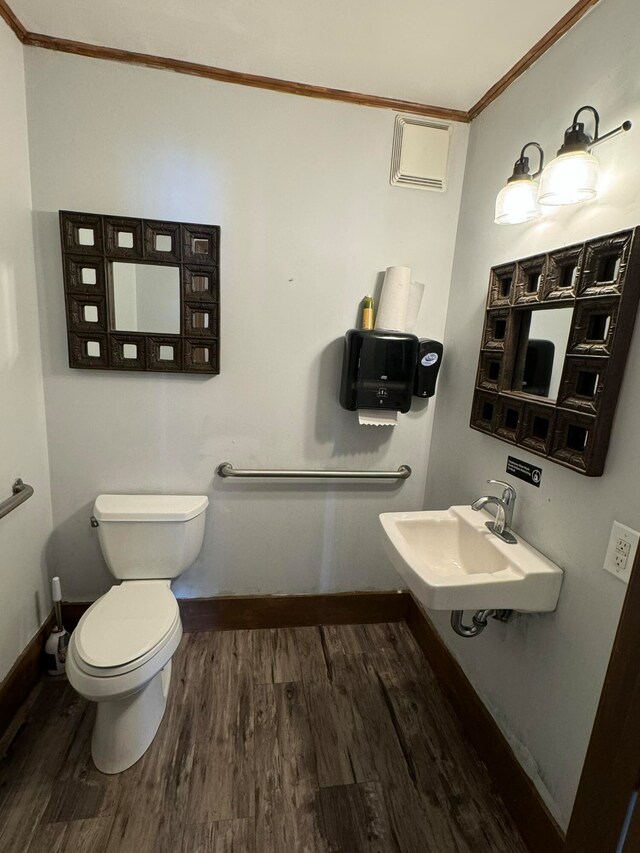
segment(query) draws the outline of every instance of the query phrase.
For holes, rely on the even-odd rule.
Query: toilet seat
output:
[[[128,581],[113,587],[90,607],[82,617],[73,635],[76,664],[86,673],[100,677],[110,677],[124,674],[140,667],[161,651],[172,638],[180,624],[179,608],[168,581]]]

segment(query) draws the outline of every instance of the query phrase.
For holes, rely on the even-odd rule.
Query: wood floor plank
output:
[[[79,723],[87,707],[86,700],[80,698],[66,681],[45,679],[42,684],[42,689],[30,713],[8,748],[0,763],[0,807],[3,800],[7,780],[13,783],[33,778],[40,780],[54,779],[58,775]]]
[[[255,682],[259,684],[272,683],[284,683],[302,680],[297,648],[295,628],[272,628],[255,630],[253,635],[254,660],[255,664],[254,675]]]
[[[311,733],[316,753],[318,783],[323,788],[379,779],[374,756],[366,729],[358,709],[345,683],[319,679],[303,684],[308,708]]]
[[[77,820],[70,822],[62,822],[41,824],[37,827],[27,853],[103,853],[106,847],[114,817],[103,817],[99,818]]]
[[[56,780],[46,809],[41,819],[43,823],[78,821],[113,816],[116,810],[119,792],[119,776],[100,773],[94,766],[91,756],[91,740],[95,717],[95,705],[86,702],[86,707],[61,771]]]
[[[473,850],[479,841],[496,853],[522,853],[524,848],[511,840],[517,837],[517,832],[492,788],[486,770],[477,756],[450,726],[451,720],[449,710],[430,682],[417,680],[408,672],[392,664],[376,673],[382,692],[417,789],[428,802],[432,825],[440,825],[443,832],[451,830],[458,848]]]
[[[253,768],[254,734],[253,729],[253,631],[222,631],[209,634],[212,651],[210,665],[198,690],[193,763],[188,789],[187,824],[206,823],[253,816],[255,807]]]
[[[336,683],[349,690],[367,734],[368,760],[372,763],[383,790],[389,818],[390,831],[394,841],[401,851],[433,851],[437,853],[449,853],[453,851],[466,851],[466,847],[457,846],[454,828],[443,824],[438,813],[432,813],[427,800],[423,798],[416,786],[415,769],[412,756],[407,749],[402,734],[395,725],[374,665],[365,653],[356,655],[346,654],[336,674]]]
[[[256,853],[255,840],[255,820],[251,818],[206,823],[187,827],[183,836],[181,853]]]
[[[256,819],[256,845],[258,853],[282,853],[289,850],[298,853],[328,853],[315,770],[315,757],[311,740],[306,706],[301,683],[255,685],[256,744],[255,749]]]
[[[32,779],[27,782],[17,782],[11,785],[11,792],[6,798],[0,811],[0,850],[4,853],[23,853],[28,850],[48,801],[52,787],[52,781],[43,782]]]
[[[329,665],[324,652],[321,630],[319,626],[303,627],[293,629],[301,676],[304,682],[325,681],[330,677]]]
[[[86,707],[86,701],[80,698],[65,681],[44,680],[42,689],[23,726],[10,745],[0,765],[0,850],[12,853],[24,853],[28,848],[37,826],[47,806]]]
[[[321,804],[326,830],[326,836],[331,853],[404,853],[398,847],[392,836],[382,789],[377,782],[366,783],[325,788],[320,791]]]

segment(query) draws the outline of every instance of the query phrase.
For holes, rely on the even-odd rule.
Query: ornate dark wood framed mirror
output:
[[[640,293],[640,244],[639,227],[494,267],[490,273],[489,290],[470,425],[477,430],[523,448],[589,476],[600,476],[603,472],[616,404],[631,340]]]
[[[70,367],[88,369],[219,374],[219,272],[220,226],[131,218],[65,211],[59,211]]]

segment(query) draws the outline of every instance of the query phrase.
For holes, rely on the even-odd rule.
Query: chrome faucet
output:
[[[503,492],[501,497],[491,495],[479,497],[471,506],[474,511],[478,511],[491,503],[496,506],[496,512],[495,521],[486,522],[486,527],[503,541],[509,544],[516,544],[517,540],[511,531],[512,520],[516,497],[516,490],[509,484],[500,480],[489,479],[488,483],[503,486]]]

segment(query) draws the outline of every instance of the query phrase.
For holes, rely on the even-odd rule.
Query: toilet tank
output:
[[[208,496],[162,495],[104,495],[97,496],[93,509],[101,548],[110,571],[117,579],[171,579],[177,577],[195,561],[201,549],[205,524],[205,511],[208,505]]]

